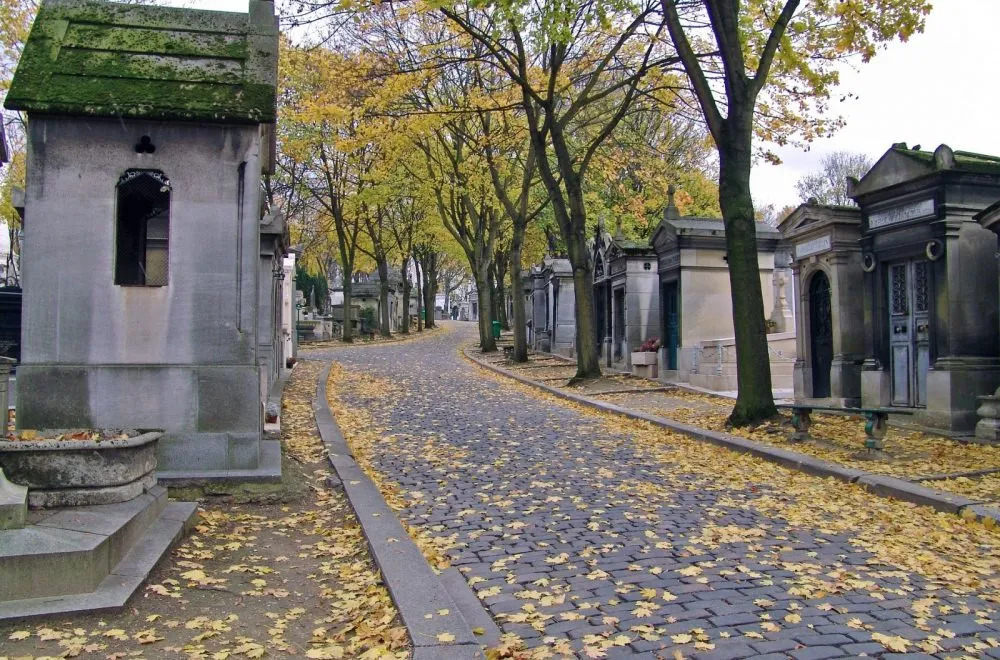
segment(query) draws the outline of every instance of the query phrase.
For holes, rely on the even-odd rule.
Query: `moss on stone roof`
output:
[[[642,241],[620,238],[614,238],[613,241],[616,246],[621,250],[628,253],[637,252],[649,251],[653,248],[648,241]]]
[[[271,1],[251,0],[248,14],[141,5],[127,5],[97,0],[43,0],[5,100],[6,108],[38,113],[255,123],[274,123],[276,116],[276,90],[278,34]]]
[[[972,152],[956,150],[953,152],[956,170],[976,173],[1000,174],[1000,157]],[[902,145],[894,145],[893,149],[902,154],[919,161],[934,165],[934,153],[932,152],[909,148]]]

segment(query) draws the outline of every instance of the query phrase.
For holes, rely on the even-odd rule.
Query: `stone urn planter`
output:
[[[658,374],[658,356],[657,352],[631,352],[631,362],[633,374],[637,376],[649,378],[656,378]]]
[[[163,433],[159,431],[140,432],[105,431],[47,431],[34,433],[22,432],[19,438],[0,441],[0,465],[10,481],[28,488],[28,504],[30,508],[46,508],[109,504],[131,500],[156,485],[156,443]]]

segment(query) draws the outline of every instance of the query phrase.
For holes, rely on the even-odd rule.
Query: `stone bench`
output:
[[[912,411],[896,409],[878,408],[858,408],[827,406],[821,406],[806,404],[780,404],[777,408],[793,410],[792,423],[795,431],[789,438],[795,442],[800,442],[810,439],[809,430],[811,423],[811,415],[812,411],[835,412],[860,415],[865,417],[865,448],[870,451],[882,451],[884,447],[884,440],[887,430],[887,423],[889,414],[904,415],[913,415]]]

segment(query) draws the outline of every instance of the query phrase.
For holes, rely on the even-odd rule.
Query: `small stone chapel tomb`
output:
[[[262,443],[263,404],[285,344],[263,334],[280,332],[281,222],[266,219],[263,227],[260,175],[273,169],[278,33],[272,2],[250,0],[247,14],[80,0],[43,0],[6,99],[6,107],[28,112],[27,169],[23,263],[24,308],[22,362],[18,369],[17,422],[21,428],[111,427],[166,430],[158,451],[161,476],[219,476],[280,472],[275,442]]]

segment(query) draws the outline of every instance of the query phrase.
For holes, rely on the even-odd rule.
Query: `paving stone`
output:
[[[798,642],[791,640],[770,640],[761,642],[755,642],[750,645],[759,653],[763,654],[776,653],[797,648],[799,646]]]
[[[817,646],[791,650],[787,653],[796,660],[825,660],[829,658],[835,658],[843,656],[844,652],[840,649],[830,646]]]
[[[831,646],[852,643],[852,639],[844,635],[801,634],[793,638],[804,646]]]
[[[585,634],[626,632],[633,623],[652,623],[676,634],[702,627],[721,651],[718,632],[760,632],[760,610],[752,601],[765,597],[776,604],[766,609],[782,629],[763,640],[732,639],[733,648],[748,644],[758,653],[813,659],[886,653],[866,631],[845,628],[846,620],[857,616],[880,632],[913,630],[912,602],[931,595],[957,613],[965,601],[973,611],[991,606],[927,583],[917,574],[893,576],[867,552],[851,544],[851,533],[834,534],[800,521],[795,528],[754,508],[753,497],[786,496],[761,485],[759,495],[703,483],[704,475],[683,473],[682,468],[639,446],[625,434],[618,437],[575,408],[558,405],[530,390],[498,386],[455,354],[455,345],[474,337],[475,326],[456,324],[454,332],[369,350],[349,348],[324,351],[322,355],[340,362],[348,374],[364,372],[392,384],[391,403],[357,390],[344,394],[345,402],[370,412],[374,426],[394,434],[376,446],[371,457],[373,467],[404,492],[417,490],[425,494],[424,502],[411,502],[396,514],[413,527],[435,535],[454,535],[455,548],[445,551],[466,578],[484,577],[472,590],[500,586],[502,593],[484,600],[493,615],[520,610],[527,600],[516,600],[517,590],[566,591],[566,603],[543,611],[577,610],[587,619],[576,621],[551,620],[544,634],[569,637],[578,650]],[[864,589],[813,600],[787,594],[791,585],[804,576],[781,562],[817,565],[823,572],[844,568],[884,590],[905,588],[911,594],[878,602]],[[753,552],[742,542],[686,552],[708,523],[768,530]],[[983,625],[956,616],[930,625],[953,629],[959,637],[941,642],[952,650],[975,641],[974,634],[1000,636],[1000,622]],[[650,599],[659,606],[650,618],[633,616],[644,587],[670,591],[677,600]],[[623,652],[652,653],[674,646],[667,636],[661,641],[634,640]],[[790,600],[802,604],[800,624],[790,625],[783,621]],[[542,644],[542,635],[526,635],[531,626],[504,625],[504,631],[524,630],[527,647]],[[703,584],[676,572],[701,561]],[[666,484],[665,493],[634,493],[636,484]],[[615,625],[593,625],[607,614],[620,619]],[[824,602],[845,610],[847,614],[817,609]],[[554,565],[544,560],[566,553],[566,561]],[[737,565],[760,575],[756,577],[737,571]],[[696,653],[692,645],[684,645],[685,657]],[[655,548],[658,541],[670,542],[671,547]],[[583,610],[582,602],[601,606]],[[796,637],[809,645],[800,649]]]
[[[878,643],[872,642],[868,642],[866,643],[861,643],[847,644],[842,647],[843,651],[851,655],[857,656],[862,654],[875,655],[884,653],[885,647]]]
[[[757,651],[752,648],[750,644],[740,641],[730,641],[727,640],[715,642],[716,648],[710,651],[700,652],[695,654],[695,658],[699,660],[734,660],[758,655]]]

